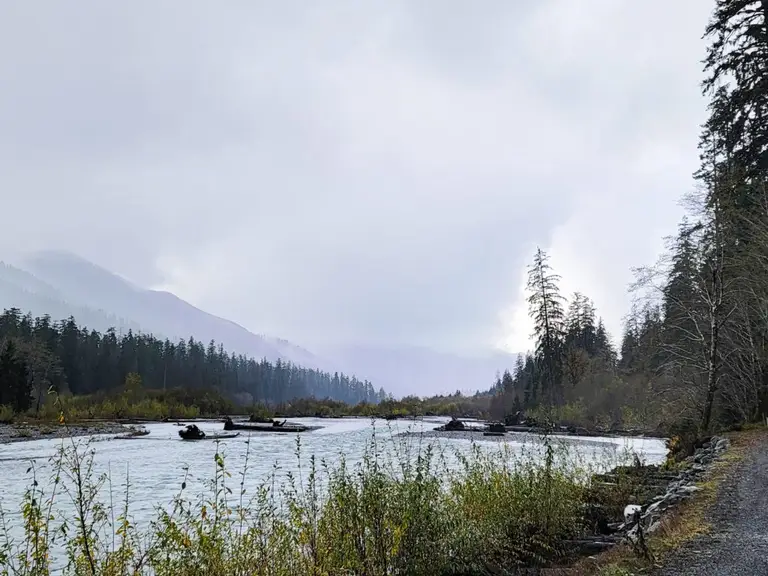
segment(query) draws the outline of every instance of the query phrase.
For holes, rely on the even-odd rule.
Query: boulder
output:
[[[725,438],[721,438],[716,442],[714,449],[716,453],[722,452],[728,449],[731,444],[729,439]]]
[[[490,432],[502,433],[506,433],[506,429],[504,424],[499,422],[493,422],[491,423],[490,423],[488,428]]]
[[[646,530],[646,534],[650,535],[654,533],[660,528],[661,528],[661,521],[662,520],[658,519],[654,521],[650,524],[650,525]]]
[[[684,497],[693,495],[695,493],[701,490],[701,488],[697,486],[693,485],[685,485],[687,486],[682,486],[677,489],[676,493]]]
[[[507,414],[504,419],[505,425],[510,426],[514,426],[519,425],[523,422],[525,417],[521,411],[517,411],[516,413],[512,414]]]
[[[649,505],[644,514],[644,516],[660,513],[662,511],[667,507],[662,504],[666,500],[661,500],[656,502]]]
[[[465,426],[463,422],[453,417],[450,421],[445,424],[444,429],[446,431],[461,431],[465,430]]]
[[[205,433],[194,424],[186,426],[185,430],[179,430],[178,434],[182,439],[189,440],[196,440],[205,438]]]

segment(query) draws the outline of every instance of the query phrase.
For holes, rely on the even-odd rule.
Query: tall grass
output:
[[[56,573],[108,576],[130,574],[225,576],[365,575],[511,574],[520,566],[534,566],[558,559],[568,552],[567,542],[588,530],[584,514],[590,472],[546,441],[540,462],[503,447],[491,454],[477,447],[459,459],[459,465],[448,467],[432,444],[403,444],[392,438],[383,440],[374,432],[359,463],[349,464],[343,457],[333,464],[302,458],[299,439],[296,448],[299,470],[280,482],[276,471],[251,494],[246,491],[249,453],[241,470],[233,475],[227,467],[223,450],[217,445],[205,498],[188,494],[187,478],[181,478],[177,495],[167,506],[158,506],[150,524],[138,528],[130,518],[131,486],[127,472],[122,494],[116,503],[111,474],[94,474],[94,449],[87,441],[65,440],[52,462],[52,475],[43,487],[34,468],[30,467],[32,482],[21,503],[22,525],[14,529],[24,537],[14,538],[8,515],[0,508],[0,575],[40,576]],[[63,517],[56,505],[62,498],[71,513]]]

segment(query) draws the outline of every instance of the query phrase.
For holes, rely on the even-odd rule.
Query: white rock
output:
[[[630,523],[633,521],[635,513],[642,509],[641,505],[631,504],[625,507],[624,512],[625,523]]]

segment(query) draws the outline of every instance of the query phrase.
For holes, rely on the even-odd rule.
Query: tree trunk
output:
[[[545,321],[545,363],[549,382],[547,383],[548,389],[547,394],[549,398],[550,407],[554,405],[553,380],[553,369],[551,355],[552,355],[551,330],[549,323],[548,299],[545,287],[544,271],[540,268],[539,273],[541,288],[542,303]]]
[[[708,356],[707,385],[707,392],[702,423],[702,432],[706,433],[710,424],[715,394],[717,386],[717,356],[718,332],[719,330],[717,318],[716,307],[713,305],[710,315],[710,335],[711,337]]]
[[[38,385],[36,392],[37,393],[35,411],[36,416],[40,414],[39,413],[42,401],[42,393],[39,386]]]

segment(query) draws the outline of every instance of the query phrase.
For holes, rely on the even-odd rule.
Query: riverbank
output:
[[[655,505],[646,507],[641,513],[644,518],[642,547],[638,542],[637,529],[629,534],[634,538],[634,544],[626,539],[609,550],[552,572],[560,576],[635,576],[651,574],[655,576],[736,576],[768,573],[768,515],[765,511],[768,507],[768,430],[762,428],[741,432],[732,432],[724,435],[730,445],[725,451],[716,449],[716,444],[711,446],[717,454],[715,458],[694,457],[669,469],[678,475],[678,480]]]
[[[120,423],[103,421],[99,422],[75,423],[66,426],[58,424],[25,422],[8,424],[0,424],[0,444],[6,444],[44,439],[90,436],[105,434],[121,434],[128,431],[129,427]]]
[[[639,430],[611,430],[605,431],[563,426],[554,426],[550,427],[515,425],[511,426],[503,426],[503,432],[500,424],[480,420],[466,421],[469,425],[463,425],[465,421],[461,420],[461,429],[450,429],[450,425],[441,426],[433,430],[416,433],[421,436],[429,438],[438,438],[495,441],[503,441],[513,438],[525,437],[534,439],[550,436],[576,437],[582,439],[607,438],[651,438],[665,440],[662,434]],[[402,434],[411,434],[409,431]]]

